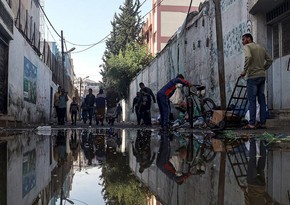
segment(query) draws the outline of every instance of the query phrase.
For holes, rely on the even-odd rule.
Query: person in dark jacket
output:
[[[92,90],[93,89],[89,88],[89,93],[90,94],[86,95],[85,101],[87,108],[89,116],[89,125],[92,125],[92,118],[94,110],[95,99],[95,95],[92,94]]]
[[[169,129],[170,124],[169,120],[170,112],[171,112],[169,99],[173,94],[176,88],[176,84],[180,83],[182,85],[191,87],[192,86],[189,82],[185,80],[183,75],[182,74],[178,74],[175,78],[171,80],[164,86],[158,91],[157,96],[157,101],[159,109],[160,115],[160,124],[162,128],[166,130]]]
[[[151,110],[150,112],[151,107],[152,99],[155,104],[156,102],[156,100],[154,95],[151,89],[145,86],[143,82],[139,83],[139,84],[141,96],[141,106],[140,108],[141,114],[143,118],[144,124],[150,126],[152,125],[151,118]]]
[[[105,116],[106,100],[106,95],[104,93],[103,89],[100,89],[99,92],[96,97],[96,122],[97,126],[99,123],[103,126],[104,124],[103,123]]]
[[[71,121],[72,121],[71,123],[72,125],[76,125],[76,121],[77,115],[79,111],[79,106],[76,100],[76,97],[73,97],[73,101],[71,102],[70,107]]]
[[[137,119],[137,124],[140,125],[141,123],[141,121],[142,117],[140,112],[141,100],[141,93],[139,92],[137,92],[136,96],[133,100],[132,112],[134,112],[135,111]]]

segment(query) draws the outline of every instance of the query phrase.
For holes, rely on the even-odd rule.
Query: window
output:
[[[279,27],[280,26],[277,25],[273,26],[273,56],[274,58],[278,58],[279,56]]]
[[[272,29],[273,41],[273,59],[288,55],[290,54],[290,19],[289,17],[285,19],[274,25],[273,25]]]
[[[287,19],[283,20],[281,24],[282,24],[282,56],[284,56],[290,54],[290,18],[285,18]]]

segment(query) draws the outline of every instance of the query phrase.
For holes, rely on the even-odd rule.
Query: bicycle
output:
[[[196,136],[192,133],[189,137],[188,141],[187,150],[187,157],[186,162],[188,166],[188,171],[191,172],[195,168],[195,172],[199,174],[203,174],[205,171],[205,164],[211,162],[215,158],[216,154],[213,149],[212,142],[211,144],[210,138],[211,138],[209,134],[207,134],[204,136]]]
[[[213,161],[216,155],[216,152],[214,152],[213,147],[211,142],[211,138],[214,133],[208,133],[210,132],[204,133],[187,133],[173,132],[174,136],[176,136],[179,141],[180,145],[185,146],[186,148],[186,157],[183,165],[183,169],[186,173],[197,174],[204,174],[206,166],[205,164],[210,162]]]
[[[211,98],[205,98],[205,88],[207,87],[200,85],[193,85],[192,88],[188,88],[188,94],[186,97],[187,111],[189,119],[190,127],[193,128],[194,126],[194,120],[197,120],[201,116],[204,123],[208,124],[213,114],[213,110],[215,110],[217,106]],[[194,90],[191,89],[194,88]]]

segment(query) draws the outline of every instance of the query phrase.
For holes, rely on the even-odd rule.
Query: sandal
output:
[[[247,130],[251,129],[255,129],[255,126],[253,125],[248,124],[246,125],[241,129],[249,129]]]

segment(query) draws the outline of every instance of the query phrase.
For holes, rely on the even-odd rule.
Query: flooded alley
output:
[[[272,139],[275,143],[269,143],[271,136],[265,134],[255,138],[237,137],[234,133],[228,132],[220,136],[212,132],[203,130],[178,132],[179,131],[163,132],[156,129],[108,128],[99,129],[93,128],[60,128],[40,127],[39,129],[29,130],[1,130],[0,147],[1,158],[0,193],[0,205],[14,205],[19,204],[23,205],[40,204],[50,205],[69,204],[94,204],[151,205],[159,204],[166,205],[188,205],[195,204],[199,205],[218,204],[218,199],[220,160],[220,153],[226,150],[227,156],[225,171],[225,183],[224,198],[225,204],[246,204],[252,199],[249,192],[249,183],[253,182],[253,190],[258,186],[258,194],[264,188],[267,199],[276,204],[289,204],[290,181],[289,148],[288,138],[282,136],[278,139]]]

